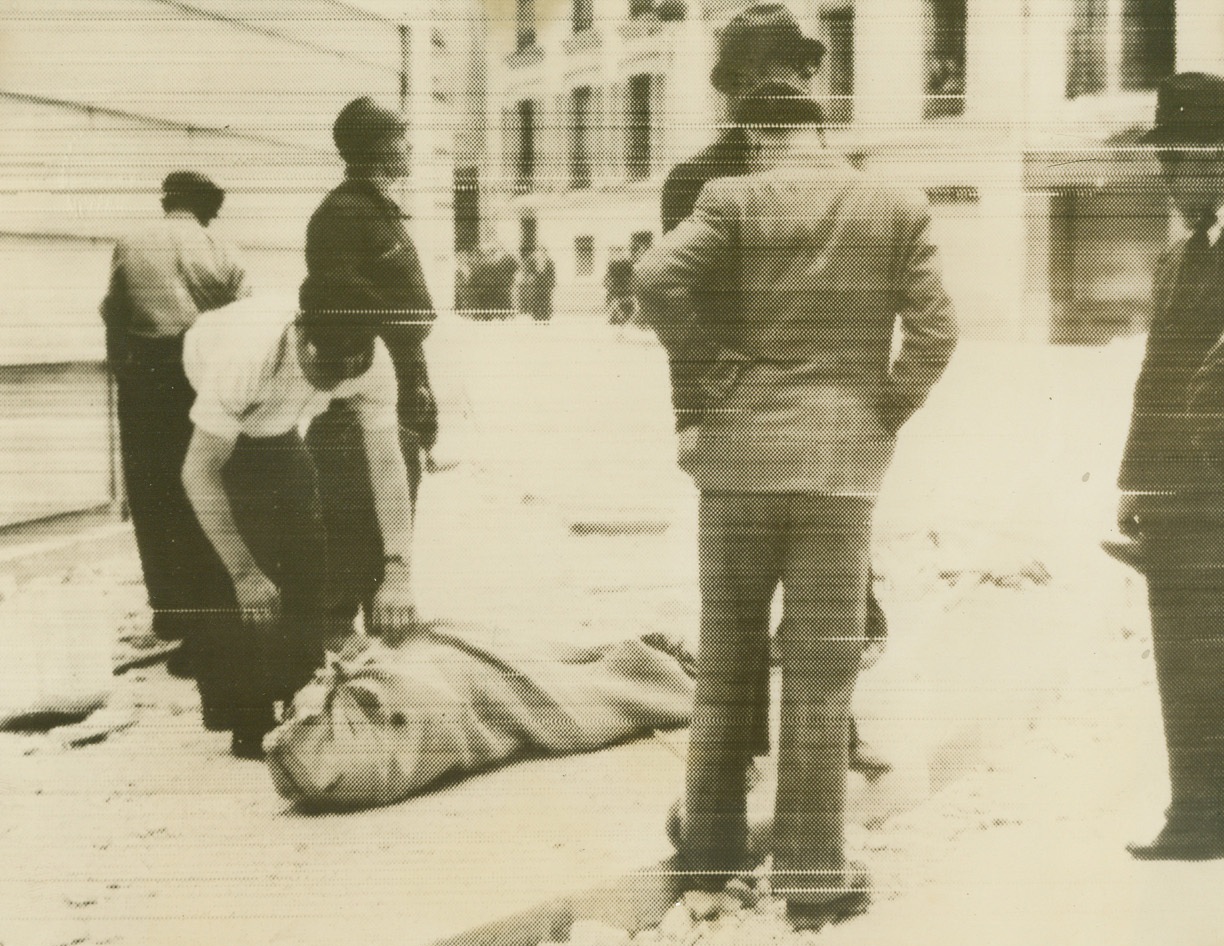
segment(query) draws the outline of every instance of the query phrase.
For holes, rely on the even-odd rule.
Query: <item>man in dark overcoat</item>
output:
[[[1219,215],[1224,199],[1224,78],[1186,72],[1166,79],[1158,90],[1155,124],[1144,140],[1155,147],[1172,205],[1191,233],[1164,254],[1155,278],[1153,315],[1143,365],[1135,388],[1133,416],[1119,476],[1122,495],[1117,518],[1122,533],[1141,540],[1142,566],[1147,578],[1153,645],[1166,739],[1171,798],[1164,825],[1154,841],[1129,845],[1130,854],[1141,860],[1190,860],[1224,858],[1224,517],[1224,344],[1224,252]]]

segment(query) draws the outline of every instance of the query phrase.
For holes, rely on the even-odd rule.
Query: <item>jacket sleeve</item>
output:
[[[925,401],[930,390],[945,370],[956,344],[958,332],[952,305],[944,289],[939,269],[938,255],[930,234],[930,216],[925,204],[916,202],[906,205],[902,218],[902,231],[898,240],[899,254],[896,279],[897,309],[900,319],[901,341],[899,354],[890,371],[885,388],[881,411],[886,424],[897,430]]]
[[[100,305],[99,311],[108,332],[124,331],[129,317],[129,301],[122,262],[122,245],[116,245],[112,257],[111,274],[107,292]]]
[[[422,347],[436,316],[415,247],[398,221],[388,220],[375,205],[351,197],[325,204],[313,217],[307,229],[306,252],[308,270],[312,272],[344,267],[366,284],[372,296],[380,300],[383,312],[379,333],[391,356],[397,375],[401,423],[416,428],[423,398],[418,390],[429,387]]]
[[[670,324],[674,325],[680,317],[692,312],[692,294],[716,272],[729,263],[738,241],[739,225],[732,196],[716,180],[704,186],[690,215],[664,236],[656,248],[646,253],[634,267],[632,288],[640,301],[643,320],[663,337]]]
[[[1161,478],[1156,468],[1161,461],[1152,462],[1153,445],[1159,443],[1162,418],[1153,403],[1160,398],[1159,371],[1150,333],[1145,355],[1134,389],[1131,421],[1120,465],[1117,486],[1124,491],[1144,491]],[[1152,312],[1159,311],[1170,290],[1181,246],[1166,250],[1159,260],[1153,277]],[[1212,368],[1215,353],[1213,349],[1195,376],[1189,388],[1191,398],[1201,404],[1208,403],[1216,369]],[[1224,371],[1224,362],[1218,367]]]

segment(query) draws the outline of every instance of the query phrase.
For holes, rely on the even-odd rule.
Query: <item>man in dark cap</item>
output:
[[[183,334],[202,312],[222,306],[248,293],[244,271],[231,248],[206,229],[221,209],[225,192],[206,176],[192,171],[175,171],[165,178],[162,188],[163,219],[140,228],[116,242],[109,289],[100,309],[107,329],[107,356],[117,384],[117,407],[125,488],[153,619],[152,631],[163,639],[183,639],[184,644],[171,659],[171,672],[190,674],[192,628],[198,620],[199,596],[218,580],[219,567],[186,499],[179,474],[192,431],[188,413],[194,396],[182,368]]]
[[[369,630],[399,634],[410,629],[414,616],[411,593],[412,509],[398,429],[396,376],[385,346],[375,335],[382,330],[379,297],[361,277],[338,270],[308,277],[300,293],[300,311],[291,301],[254,297],[205,315],[186,335],[184,367],[197,396],[190,412],[194,430],[181,475],[195,513],[229,579],[207,605],[208,631],[199,639],[197,677],[206,728],[232,731],[231,752],[241,758],[260,758],[263,735],[275,726],[274,702],[289,700],[321,663],[327,624],[324,578],[327,544],[313,463],[297,431],[340,399],[352,412],[361,442],[362,476],[371,486],[377,540],[387,562],[370,591]]]
[[[417,253],[406,230],[403,212],[392,196],[392,188],[409,173],[407,131],[403,117],[364,97],[346,104],[334,122],[333,139],[346,167],[346,179],[327,196],[309,221],[306,237],[306,263],[311,278],[341,270],[360,285],[365,300],[361,317],[372,318],[394,364],[398,387],[398,417],[409,488],[414,504],[421,475],[421,452],[432,447],[437,433],[437,413],[421,346],[436,318]],[[306,440],[315,460],[332,565],[328,593],[336,634],[345,633],[382,578],[386,552],[381,544],[359,427],[353,407],[338,399],[311,427]]]
[[[717,272],[734,272],[742,372],[715,411],[704,411],[684,465],[701,491],[699,556],[702,614],[680,857],[687,885],[716,884],[752,865],[748,844],[746,773],[760,737],[761,669],[768,655],[770,601],[781,583],[784,614],[780,629],[781,697],[772,877],[795,927],[808,929],[864,909],[869,897],[866,870],[845,857],[844,820],[851,701],[865,642],[872,509],[899,430],[941,375],[955,345],[956,325],[940,279],[925,202],[865,177],[824,149],[818,106],[801,86],[770,80],[735,102],[733,118],[746,128],[754,155],[746,175],[709,181],[691,213],[635,266],[635,286],[646,321],[667,326]],[[900,323],[901,345],[895,361],[890,358],[894,325]]]
[[[1118,512],[1119,529],[1139,542],[1139,565],[1147,576],[1154,652],[1166,740],[1171,796],[1164,826],[1153,842],[1129,845],[1130,854],[1141,860],[1192,860],[1224,858],[1224,461],[1224,281],[1221,208],[1224,203],[1224,78],[1200,73],[1184,73],[1167,78],[1158,89],[1155,123],[1143,140],[1155,148],[1172,205],[1191,235],[1175,244],[1161,259],[1154,285],[1154,309],[1145,356],[1135,390],[1133,416],[1118,481],[1123,493]]]

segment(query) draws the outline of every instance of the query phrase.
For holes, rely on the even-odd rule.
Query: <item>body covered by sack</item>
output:
[[[352,659],[336,658],[296,695],[289,717],[266,741],[267,761],[279,793],[312,808],[353,808],[398,802],[444,779],[479,771],[532,751],[557,755],[593,750],[653,729],[687,724],[693,695],[693,681],[676,656],[637,638],[583,650],[547,642],[512,640],[471,627],[435,625],[394,649],[375,641]]]

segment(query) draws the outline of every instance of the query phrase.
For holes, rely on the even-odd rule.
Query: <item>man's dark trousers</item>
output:
[[[343,636],[350,632],[356,615],[373,597],[384,577],[384,547],[376,510],[363,432],[357,412],[345,401],[337,401],[311,424],[306,439],[317,471],[323,523],[326,531],[329,562],[326,589],[329,634]],[[400,442],[407,468],[410,497],[415,508],[422,472],[419,434],[400,423]]]
[[[745,772],[758,747],[762,702],[758,682],[768,659],[770,601],[780,580],[784,590],[784,618],[780,632],[782,690],[775,833],[774,876],[789,901],[822,900],[818,891],[841,878],[851,699],[864,645],[872,501],[865,497],[804,493],[707,493],[702,494],[699,531],[702,619],[687,782],[683,869],[705,873],[731,871],[745,867],[747,833]]]
[[[1175,828],[1181,819],[1202,827],[1213,823],[1224,838],[1224,697],[1224,569],[1224,524],[1193,510],[1200,505],[1192,499],[1177,504],[1183,508],[1165,527],[1145,535],[1146,563],[1154,656],[1162,707],[1171,792],[1170,822]]]
[[[200,636],[197,676],[206,727],[260,735],[274,726],[273,702],[290,699],[323,661],[323,595],[327,552],[312,461],[297,432],[266,438],[240,437],[222,475],[236,526],[259,568],[280,590],[281,618],[259,629],[243,626],[232,584],[214,600],[207,633]]]
[[[182,639],[189,647],[202,612],[218,591],[229,586],[227,574],[203,532],[187,498],[180,475],[193,428],[189,415],[195,394],[182,368],[182,336],[156,339],[125,335],[110,340],[110,359],[115,377],[122,463],[127,499],[150,605],[153,610],[153,631],[163,639]]]

